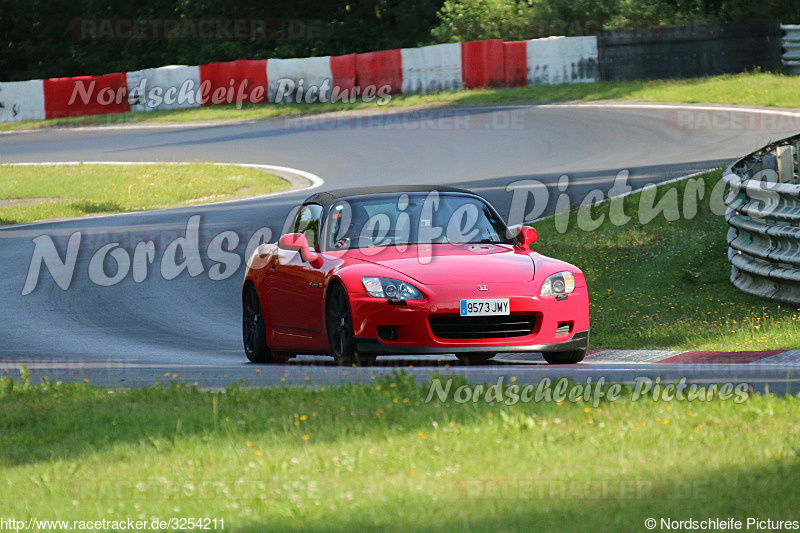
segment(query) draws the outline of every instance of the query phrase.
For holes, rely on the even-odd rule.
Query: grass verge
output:
[[[0,182],[0,224],[12,224],[57,218],[171,207],[239,198],[281,191],[289,188],[288,182],[274,175],[259,170],[233,165],[219,165],[207,163],[193,163],[188,165],[167,164],[145,165],[105,165],[81,164],[72,166],[54,165],[21,166],[11,165],[0,165],[3,178]]]
[[[621,349],[678,349],[742,351],[751,350],[792,349],[800,345],[800,309],[741,293],[729,282],[730,266],[727,257],[727,225],[722,216],[712,213],[709,196],[721,178],[721,169],[681,182],[662,186],[644,195],[640,193],[591,208],[591,219],[603,218],[598,228],[587,232],[589,212],[579,215],[578,210],[534,224],[541,237],[533,247],[536,251],[573,263],[585,272],[590,293],[591,347]],[[664,211],[650,222],[646,217],[652,205],[665,207]],[[702,200],[698,200],[698,189],[703,191]],[[716,209],[722,208],[717,196]]]
[[[3,518],[66,520],[205,518],[223,519],[225,531],[529,531],[534,530],[639,531],[647,518],[698,519],[727,517],[798,520],[800,463],[800,397],[756,395],[739,404],[712,395],[709,401],[655,401],[648,395],[635,400],[631,389],[622,389],[621,400],[590,405],[584,402],[456,403],[451,398],[426,402],[429,386],[415,384],[403,374],[361,386],[251,389],[228,388],[223,394],[174,385],[161,388],[108,391],[81,384],[45,384],[38,387],[0,380],[0,463]]]
[[[671,80],[628,80],[582,84],[470,90],[422,95],[398,95],[382,108],[429,107],[447,105],[474,105],[513,102],[628,99],[656,102],[695,102],[800,108],[800,94],[797,90],[797,78],[778,73],[754,72],[699,78]],[[150,112],[126,113],[0,124],[0,131],[55,126],[72,126],[128,123],[221,120],[248,120],[369,109],[382,109],[375,102],[338,103],[331,104],[246,104],[240,109],[227,105],[175,110],[158,110]]]

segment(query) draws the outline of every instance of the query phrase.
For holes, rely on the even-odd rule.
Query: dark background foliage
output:
[[[798,23],[798,0],[568,0],[303,0],[272,0],[268,2],[233,0],[140,0],[136,2],[117,0],[0,0],[0,80],[7,81],[82,75],[94,75],[174,64],[196,65],[216,61],[334,55],[484,38],[527,39],[556,33],[558,26],[541,21],[598,19],[607,27],[624,27],[628,21],[649,20],[661,25],[772,18]],[[134,39],[80,38],[80,20],[111,19],[187,20],[188,19],[272,19],[270,39]]]

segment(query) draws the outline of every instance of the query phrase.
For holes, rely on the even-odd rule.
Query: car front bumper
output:
[[[350,300],[356,349],[360,355],[414,354],[500,353],[505,352],[558,352],[587,349],[589,330],[588,289],[584,286],[578,287],[564,299],[536,297],[534,288],[526,283],[497,283],[492,285],[492,293],[485,296],[491,298],[509,298],[510,314],[535,318],[535,323],[530,333],[518,336],[478,338],[445,338],[436,335],[430,323],[432,317],[458,317],[461,299],[479,298],[485,295],[476,289],[472,293],[463,286],[425,286],[425,301],[392,302],[362,294],[350,293]],[[395,333],[391,339],[380,332],[388,327]],[[561,331],[568,324],[568,332]]]
[[[385,355],[461,354],[476,353],[526,353],[559,352],[588,349],[589,331],[576,332],[570,340],[553,344],[537,345],[519,345],[515,346],[507,345],[494,346],[490,345],[460,346],[430,346],[426,347],[390,344],[383,343],[380,339],[359,337],[355,338],[356,352],[360,355],[372,356]]]

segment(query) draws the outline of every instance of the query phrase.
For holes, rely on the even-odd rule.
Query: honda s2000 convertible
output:
[[[465,361],[478,364],[502,352],[539,352],[551,364],[579,363],[585,356],[589,334],[588,291],[583,273],[573,265],[541,255],[530,248],[539,236],[532,227],[508,228],[492,206],[480,196],[465,190],[448,187],[405,186],[338,190],[313,194],[299,207],[289,233],[282,235],[276,244],[260,244],[248,260],[243,289],[243,338],[247,358],[256,363],[280,362],[299,353],[333,355],[338,361],[350,363],[385,354],[453,354]]]

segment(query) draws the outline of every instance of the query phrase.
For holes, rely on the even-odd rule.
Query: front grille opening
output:
[[[565,335],[571,333],[573,325],[573,322],[559,322],[556,331],[556,335]]]
[[[520,337],[530,335],[535,328],[536,320],[535,315],[502,315],[465,317],[457,315],[438,315],[429,317],[429,324],[434,336],[445,339],[479,339]]]

